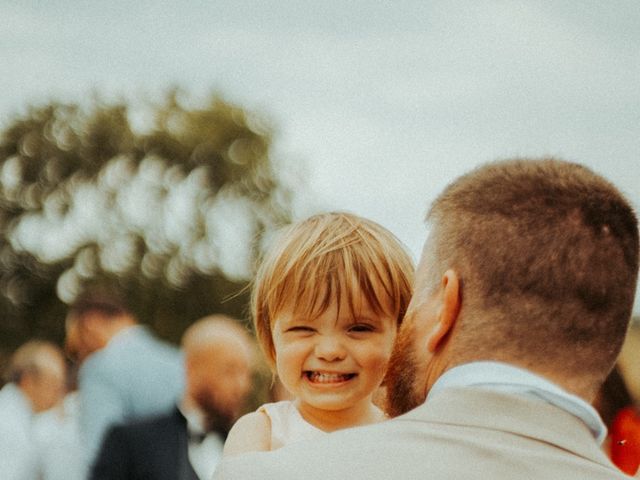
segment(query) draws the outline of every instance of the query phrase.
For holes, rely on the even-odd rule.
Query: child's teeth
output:
[[[313,382],[322,383],[329,383],[345,381],[349,378],[349,375],[343,374],[333,374],[325,373],[313,372],[310,377]]]

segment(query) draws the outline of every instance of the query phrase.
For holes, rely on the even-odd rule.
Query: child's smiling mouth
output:
[[[354,373],[333,373],[313,371],[305,371],[304,375],[311,383],[326,384],[331,384],[342,383],[347,381],[355,377],[357,375]]]

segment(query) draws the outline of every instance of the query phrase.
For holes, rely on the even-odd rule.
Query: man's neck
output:
[[[129,330],[133,327],[137,325],[135,322],[117,320],[107,326],[102,334],[102,338],[103,348],[105,347],[116,338],[120,336]]]

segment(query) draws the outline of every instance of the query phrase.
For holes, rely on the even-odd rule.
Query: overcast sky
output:
[[[481,162],[503,157],[554,155],[585,164],[615,182],[640,208],[640,3],[636,1],[420,1],[388,2],[360,1],[201,1],[179,2],[142,0],[101,2],[0,0],[0,126],[29,105],[54,98],[78,101],[95,91],[106,96],[153,97],[177,84],[198,96],[215,89],[231,100],[268,117],[277,128],[276,153],[294,171],[305,170],[309,184],[299,194],[300,216],[318,208],[350,210],[378,221],[400,236],[417,258],[426,233],[422,221],[428,204],[448,182]]]

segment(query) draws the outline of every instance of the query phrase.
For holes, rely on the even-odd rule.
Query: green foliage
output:
[[[199,107],[189,107],[179,91],[172,91],[159,104],[134,107],[123,102],[108,105],[95,99],[87,105],[53,103],[31,108],[25,116],[14,119],[0,135],[0,348],[7,351],[33,336],[63,341],[65,308],[86,285],[100,283],[117,284],[128,292],[132,306],[142,322],[150,324],[164,337],[176,341],[193,320],[215,311],[246,320],[247,286],[263,234],[290,221],[290,192],[278,177],[270,154],[271,132],[257,116],[214,95]]]

